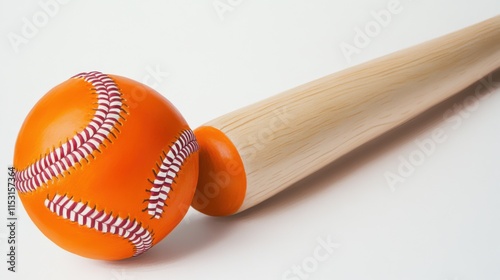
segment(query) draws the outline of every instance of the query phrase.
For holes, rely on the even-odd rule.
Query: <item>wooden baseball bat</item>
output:
[[[200,166],[199,181],[192,206],[205,214],[219,216],[235,214],[258,204],[363,144],[404,123],[463,89],[500,67],[500,15],[488,20],[447,35],[316,80],[218,118],[207,123],[194,132],[200,144]]]

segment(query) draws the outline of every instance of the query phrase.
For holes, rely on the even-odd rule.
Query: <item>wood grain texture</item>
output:
[[[426,110],[456,93],[500,67],[500,15],[486,21],[450,34],[316,80],[218,118],[206,124],[221,130],[232,140],[242,157],[247,176],[247,192],[240,212],[265,200],[370,140],[406,122]]]

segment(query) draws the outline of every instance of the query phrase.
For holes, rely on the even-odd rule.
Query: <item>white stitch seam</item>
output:
[[[58,216],[70,221],[77,223],[81,226],[85,226],[90,229],[94,229],[100,232],[105,233],[114,234],[126,239],[134,246],[134,257],[143,254],[152,247],[153,239],[153,234],[143,227],[137,221],[128,219],[121,219],[118,215],[114,216],[103,211],[99,211],[81,202],[77,202],[66,196],[55,195],[53,199],[45,199],[45,205],[50,211]]]
[[[38,161],[28,167],[24,170],[16,173],[16,188],[21,193],[25,193],[34,191],[41,186],[71,168],[98,149],[111,132],[121,117],[120,113],[122,109],[122,98],[117,86],[111,78],[106,75],[99,72],[95,71],[76,75],[72,78],[82,78],[92,85],[97,94],[97,102],[98,106],[94,116],[87,127],[85,129]]]
[[[159,169],[150,192],[150,197],[147,201],[149,202],[147,210],[149,215],[153,218],[160,219],[164,210],[165,203],[172,188],[172,184],[185,160],[193,153],[199,149],[199,147],[194,134],[191,130],[186,130],[181,134],[179,138],[172,146],[169,151],[165,156]]]

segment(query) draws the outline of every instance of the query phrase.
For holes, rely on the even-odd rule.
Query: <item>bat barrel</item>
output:
[[[316,80],[228,114],[209,122],[194,132],[200,143],[200,178],[193,203],[194,208],[209,215],[222,216],[240,212],[265,200],[363,144],[404,123],[463,89],[500,67],[500,15],[488,20],[436,39],[394,53]]]

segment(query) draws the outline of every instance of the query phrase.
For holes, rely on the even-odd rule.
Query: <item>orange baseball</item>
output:
[[[171,103],[151,88],[124,77],[93,72],[79,74],[52,89],[37,103],[27,117],[19,133],[15,149],[16,187],[25,209],[38,228],[50,239],[61,247],[73,253],[90,258],[106,260],[117,260],[140,255],[164,238],[184,217],[192,201],[198,177],[198,144],[187,123]]]

